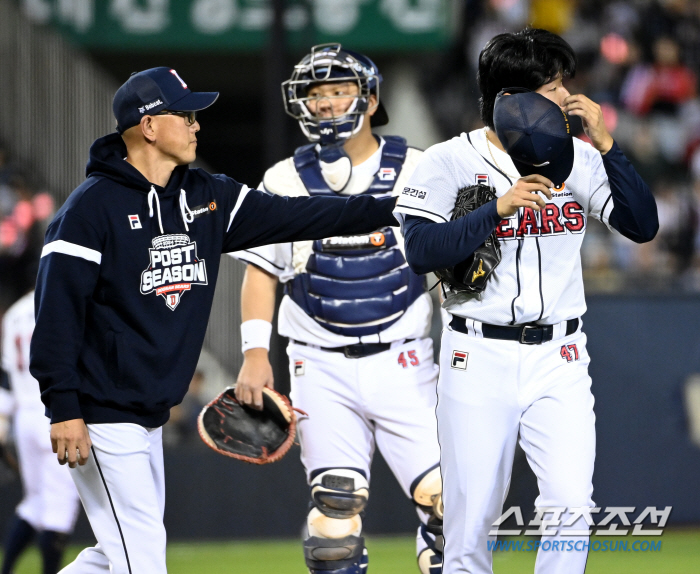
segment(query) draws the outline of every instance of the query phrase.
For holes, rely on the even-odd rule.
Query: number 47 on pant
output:
[[[578,350],[576,344],[571,344],[569,345],[564,345],[561,347],[560,354],[562,358],[569,362],[575,361],[579,360],[579,355]]]

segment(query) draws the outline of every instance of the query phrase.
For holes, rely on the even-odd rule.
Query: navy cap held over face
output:
[[[141,119],[145,115],[154,115],[164,110],[190,112],[202,110],[213,104],[218,97],[219,92],[192,92],[174,69],[166,67],[158,67],[131,74],[130,78],[117,90],[113,102],[113,112],[117,122],[117,131],[121,133],[130,128],[139,124]]]
[[[499,93],[495,101],[493,120],[496,133],[521,176],[536,174],[549,178],[556,187],[560,187],[569,176],[573,168],[574,156],[573,139],[569,120],[565,112],[555,103],[540,94],[521,88],[506,88]]]

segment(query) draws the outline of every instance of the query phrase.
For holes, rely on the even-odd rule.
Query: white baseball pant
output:
[[[70,470],[98,544],[94,547],[83,550],[74,561],[62,570],[60,574],[166,574],[166,534],[163,522],[165,496],[162,439],[162,428],[148,429],[135,424],[121,423],[117,424],[89,424],[88,429],[93,444],[88,463]]]
[[[301,448],[301,459],[308,475],[317,469],[352,468],[362,471],[370,482],[370,467],[376,443],[406,496],[410,498],[412,483],[421,475],[438,464],[439,452],[435,414],[437,366],[433,363],[433,348],[431,339],[422,339],[403,344],[399,343],[389,350],[363,358],[346,358],[342,353],[330,352],[291,342],[288,349],[292,387],[291,396],[294,406],[306,412],[308,416],[300,416],[298,425]],[[427,545],[419,530],[417,537],[417,554],[421,553]],[[418,516],[423,523],[427,520],[426,514],[418,508]]]
[[[410,497],[410,486],[417,477],[438,463],[439,453],[435,415],[437,366],[433,362],[432,340],[420,339],[365,358],[348,359],[341,353],[331,352],[291,343],[287,349],[290,357],[291,395],[294,406],[306,412],[308,417],[300,415],[298,428],[300,437],[302,463],[308,473],[320,468],[355,468],[364,472],[369,480],[371,461],[376,443],[388,465],[398,480],[406,496]]]
[[[585,335],[579,331],[567,337],[537,345],[524,345],[517,342],[479,338],[448,329],[443,330],[437,410],[443,484],[445,552],[443,574],[492,574],[492,554],[486,543],[496,539],[488,534],[501,514],[509,486],[515,446],[518,439],[538,480],[540,494],[536,502],[536,507],[592,507],[592,478],[595,454],[595,423]],[[536,574],[583,574],[587,559],[587,552],[547,552],[539,549],[535,569]],[[551,541],[587,540],[588,536],[566,536],[565,530],[588,530],[585,520],[580,519],[568,528],[561,527]],[[562,348],[569,352],[570,362]]]
[[[78,495],[67,467],[62,467],[57,463],[56,456],[52,451],[50,439],[50,425],[42,406],[38,408],[19,408],[14,417],[14,423],[17,451],[20,467],[24,496],[15,513],[38,531],[52,531],[68,534],[72,532],[80,506]]]

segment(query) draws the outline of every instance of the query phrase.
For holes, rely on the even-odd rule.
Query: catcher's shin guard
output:
[[[366,574],[368,566],[368,554],[364,544],[364,537],[350,535],[340,539],[332,539],[310,536],[304,543],[304,552],[307,566],[311,574]]]
[[[442,574],[443,558],[444,540],[442,534],[435,535],[430,533],[426,525],[421,525],[419,529],[419,536],[424,541],[425,545],[418,555],[417,559],[419,568],[422,574]]]
[[[362,535],[362,519],[360,514],[366,505],[369,494],[369,486],[365,477],[360,473],[351,469],[336,468],[327,470],[314,477],[311,482],[311,494],[314,506],[310,511],[307,520],[308,537],[304,542],[304,552],[307,565],[311,574],[363,574],[367,571],[368,558]]]
[[[365,477],[357,471],[350,469],[338,468],[325,471],[314,477],[311,483],[311,493],[312,499],[317,508],[325,515],[332,518],[350,518],[360,513],[366,505],[369,495],[369,486]]]
[[[412,496],[425,523],[420,526],[417,541],[418,564],[421,574],[441,574],[442,570],[444,541],[443,534],[443,514],[444,510],[441,493],[442,489],[442,484],[439,466],[424,473],[415,480],[411,487]]]
[[[442,534],[443,515],[444,509],[442,497],[442,483],[439,467],[435,467],[424,473],[415,480],[411,487],[411,491],[414,503],[428,516],[426,526],[427,531],[436,536]]]

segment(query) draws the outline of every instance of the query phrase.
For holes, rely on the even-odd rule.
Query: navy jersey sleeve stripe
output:
[[[605,212],[611,199],[612,199],[612,192],[608,197],[603,205],[603,206],[600,213],[601,220],[603,220],[605,216]]]

